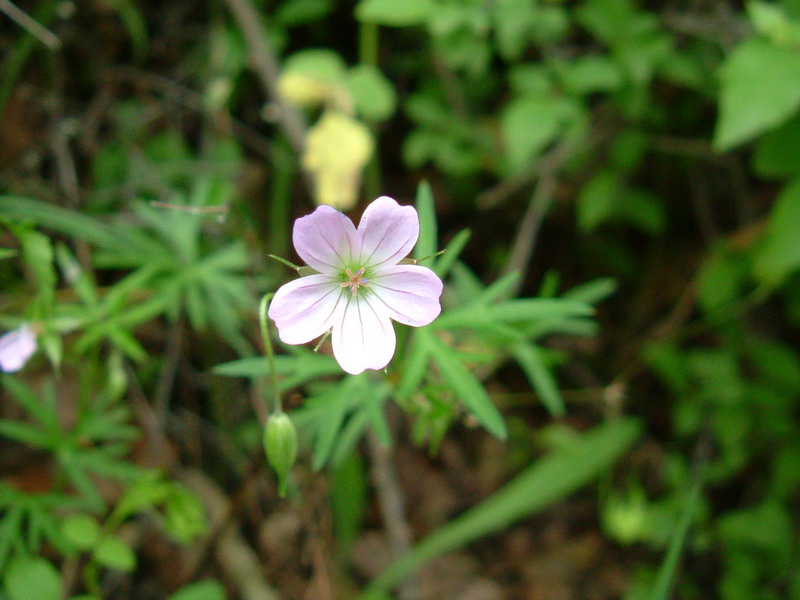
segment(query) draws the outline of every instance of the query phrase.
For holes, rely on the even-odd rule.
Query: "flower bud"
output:
[[[270,415],[264,431],[264,448],[268,460],[278,476],[279,492],[280,497],[284,497],[286,493],[287,479],[288,474],[296,459],[298,448],[298,443],[296,429],[290,418],[284,413]]]

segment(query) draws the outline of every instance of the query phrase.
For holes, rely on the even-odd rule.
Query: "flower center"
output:
[[[351,295],[356,296],[360,287],[369,287],[369,280],[364,276],[364,268],[360,268],[354,272],[350,268],[346,268],[345,273],[347,280],[339,284],[343,288],[349,288]]]

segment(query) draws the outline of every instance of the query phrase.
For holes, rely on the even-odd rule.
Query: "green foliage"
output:
[[[0,482],[0,595],[9,600],[104,597],[103,568],[139,582],[139,553],[120,529],[143,515],[174,543],[189,544],[208,531],[203,503],[174,477],[191,462],[233,490],[249,456],[260,456],[264,439],[245,399],[260,403],[264,378],[274,373],[297,433],[271,446],[281,468],[280,492],[293,474],[295,509],[309,485],[302,464],[325,471],[343,580],[348,578],[347,555],[372,517],[365,435],[385,446],[409,441],[435,455],[448,434],[470,427],[468,450],[480,435],[510,441],[505,459],[520,473],[487,499],[433,531],[368,587],[365,596],[382,597],[418,567],[559,501],[609,470],[644,430],[618,413],[641,415],[649,428],[640,452],[603,480],[596,502],[605,535],[621,544],[646,544],[626,598],[702,598],[709,576],[694,565],[710,565],[721,599],[798,597],[796,508],[800,486],[798,327],[800,319],[800,4],[797,0],[724,2],[708,11],[697,3],[657,5],[630,0],[464,0],[256,1],[267,51],[255,51],[222,2],[175,26],[185,12],[116,0],[70,15],[68,5],[42,0],[31,15],[61,38],[63,51],[44,50],[35,29],[14,36],[0,81],[0,109],[5,110],[0,207],[0,297],[0,325],[33,327],[41,356],[19,374],[1,374],[3,452],[22,457],[20,481],[27,481],[27,455],[53,470],[40,489],[29,491],[12,475]],[[392,196],[416,180],[420,235],[413,256],[445,279],[441,316],[426,329],[397,328],[397,354],[385,372],[345,377],[323,341],[320,349],[280,346],[273,362],[255,352],[257,298],[277,287],[285,273],[265,265],[265,252],[287,254],[291,220],[309,209],[287,137],[285,101],[312,120],[329,110],[356,121],[376,141],[373,162],[345,183]],[[171,600],[219,600],[227,592],[217,580],[188,582]],[[507,273],[509,256],[527,235],[537,247],[528,273]],[[58,572],[66,558],[81,566],[83,579],[67,591]],[[550,440],[551,454],[535,460],[532,440]],[[166,471],[142,467],[158,447]],[[90,40],[78,35],[94,18],[104,24]],[[545,428],[543,418],[570,419]]]
[[[62,587],[59,574],[55,567],[48,561],[42,558],[20,557],[13,560],[9,566],[4,578],[4,588],[10,600],[59,600],[62,596]]]
[[[226,596],[224,586],[216,580],[204,580],[188,584],[170,596],[168,600],[225,600]]]
[[[775,285],[793,271],[800,267],[800,250],[797,243],[797,226],[800,221],[800,181],[796,180],[786,186],[776,201],[770,217],[761,247],[755,257],[754,270],[760,280],[769,285]]]
[[[783,123],[800,108],[800,64],[798,50],[778,46],[762,39],[755,38],[744,42],[733,51],[721,68],[720,116],[714,138],[714,147],[721,151],[727,150]]]
[[[390,26],[406,26],[424,24],[435,12],[437,7],[433,0],[410,0],[401,4],[390,0],[362,0],[356,8],[355,14],[357,18],[363,21]]]

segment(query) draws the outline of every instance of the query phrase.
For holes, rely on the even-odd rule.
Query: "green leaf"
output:
[[[132,46],[136,60],[140,61],[146,58],[149,42],[149,36],[145,19],[137,7],[137,3],[127,0],[105,0],[111,8],[116,10],[130,37]]]
[[[423,380],[429,368],[430,350],[430,330],[426,328],[416,330],[412,335],[411,343],[407,351],[401,374],[401,378],[397,386],[396,393],[398,398],[406,398],[416,391]]]
[[[541,351],[532,344],[521,343],[514,346],[511,351],[512,355],[521,366],[533,388],[540,397],[544,405],[550,414],[555,417],[563,417],[566,413],[565,406],[555,379],[541,356]]]
[[[438,6],[431,0],[404,0],[400,3],[396,0],[361,0],[355,10],[356,17],[362,21],[374,23],[381,25],[400,27],[418,25],[426,23],[430,17],[434,15]]]
[[[489,5],[492,12],[494,31],[496,37],[499,54],[506,60],[517,60],[532,40],[530,34],[537,19],[537,4],[527,0],[500,0]]]
[[[504,420],[484,388],[478,380],[456,357],[453,349],[446,346],[434,336],[430,336],[432,355],[440,370],[442,377],[467,408],[490,433],[500,439],[505,439],[507,432]]]
[[[474,329],[496,324],[513,323],[544,323],[566,318],[591,316],[595,311],[591,306],[583,302],[558,298],[524,298],[504,301],[496,304],[484,305],[478,302],[463,306],[456,309],[449,310],[432,323],[431,327],[437,329],[449,329],[462,327]]]
[[[553,97],[543,95],[535,98],[529,97],[519,98],[510,102],[505,108],[501,116],[501,127],[506,154],[512,169],[516,170],[522,167],[553,140],[560,129],[564,113],[561,101]]]
[[[616,279],[608,278],[599,278],[582,284],[570,289],[563,294],[562,298],[586,303],[587,304],[594,304],[603,300],[610,296],[616,291],[617,287]]]
[[[756,253],[754,268],[756,276],[764,283],[770,286],[776,285],[789,274],[800,267],[800,245],[798,241],[800,234],[800,179],[796,179],[784,188],[772,208],[762,244]]]
[[[427,181],[421,181],[417,189],[416,200],[416,208],[419,216],[420,226],[419,238],[414,251],[414,257],[418,259],[430,256],[437,252],[438,239],[437,228],[437,224],[433,194],[430,186]]]
[[[136,557],[132,549],[127,544],[117,537],[109,535],[101,538],[94,549],[93,556],[94,560],[100,565],[108,568],[120,570],[128,572],[132,571],[136,565]]]
[[[118,242],[117,236],[112,229],[103,223],[93,218],[71,210],[59,207],[49,203],[18,197],[0,196],[0,213],[5,218],[16,221],[32,221],[38,225],[102,246],[116,246]]]
[[[53,247],[49,237],[36,231],[27,231],[18,233],[23,247],[23,255],[26,263],[35,275],[40,293],[52,301],[57,278],[53,262],[54,256]]]
[[[320,21],[330,13],[333,8],[331,0],[288,0],[276,5],[277,11],[274,18],[275,22],[287,27],[301,25],[307,23]]]
[[[365,600],[379,597],[420,567],[449,552],[506,527],[518,520],[536,512],[569,495],[608,469],[633,443],[642,429],[635,420],[627,419],[607,422],[569,442],[538,461],[481,503],[434,532],[393,563],[371,583],[360,599]]]
[[[756,31],[776,44],[783,45],[796,44],[800,38],[800,26],[789,18],[783,8],[773,2],[765,2],[758,0],[751,0],[746,3],[746,10],[748,18]]]
[[[327,49],[306,49],[293,54],[286,59],[283,66],[283,73],[294,73],[309,76],[332,83],[337,83],[343,80],[346,68],[343,60],[337,53]]]
[[[581,189],[578,196],[577,215],[578,225],[582,231],[589,232],[594,230],[597,226],[606,221],[614,214],[617,203],[621,195],[621,187],[619,177],[613,170],[602,170],[592,177]]]
[[[173,594],[169,596],[168,600],[225,600],[227,597],[224,586],[216,580],[210,579],[191,583],[184,586],[179,590]]]
[[[441,278],[445,278],[465,247],[471,236],[471,231],[465,228],[455,235],[446,247],[444,253],[436,262],[434,270]]]
[[[742,255],[730,251],[725,245],[721,245],[708,252],[700,269],[697,276],[697,293],[699,304],[708,312],[721,309],[732,304],[735,300],[741,296],[749,277],[749,265]]]
[[[208,529],[208,516],[201,500],[195,493],[176,482],[169,481],[169,492],[167,496],[164,509],[165,517],[163,525],[165,532],[173,539],[182,544],[187,545],[206,533]]]
[[[302,350],[293,356],[275,356],[275,367],[277,375],[285,375],[280,380],[280,389],[290,389],[310,380],[325,376],[341,374],[341,368],[332,356]],[[266,357],[251,357],[233,361],[219,365],[213,368],[213,372],[218,375],[234,377],[263,377],[269,375],[269,363]]]
[[[588,55],[563,63],[557,71],[562,84],[567,92],[572,95],[582,95],[600,92],[608,93],[619,89],[623,83],[623,76],[618,65],[610,57],[603,55]]]
[[[581,189],[578,201],[578,226],[585,231],[591,231],[606,222],[620,222],[630,224],[649,234],[656,234],[663,229],[665,217],[662,204],[657,197],[644,190],[633,188],[626,183],[619,172],[607,169],[599,172]]]
[[[727,58],[721,68],[720,75],[722,86],[720,93],[720,111],[712,146],[721,153],[747,141],[784,122],[800,108],[800,51],[792,48],[778,47],[762,39],[754,38],[741,43]]]
[[[60,600],[62,596],[62,588],[60,575],[54,566],[48,561],[42,558],[26,557],[16,557],[9,565],[6,572],[4,586],[10,600]]]
[[[330,479],[330,496],[334,525],[336,532],[335,538],[341,556],[347,556],[361,529],[367,502],[367,479],[363,462],[358,453],[351,453],[337,468]]]
[[[86,514],[78,514],[70,516],[63,521],[61,525],[61,531],[65,538],[76,548],[80,550],[87,550],[93,547],[99,538],[100,532],[100,527],[96,519]]]
[[[669,600],[674,578],[678,568],[681,553],[686,543],[688,531],[701,504],[701,486],[699,480],[692,487],[684,503],[681,519],[673,531],[668,549],[660,567],[658,575],[648,600]]]
[[[758,141],[753,157],[753,169],[761,176],[767,178],[783,178],[800,172],[800,115],[797,115],[777,128],[769,132]]]
[[[376,66],[365,64],[361,64],[350,69],[347,74],[347,84],[353,97],[357,113],[369,121],[379,122],[384,121],[392,116],[396,110],[397,100],[394,89],[390,83]]]

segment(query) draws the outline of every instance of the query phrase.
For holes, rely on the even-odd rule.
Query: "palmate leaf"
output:
[[[112,227],[92,217],[48,203],[25,198],[6,196],[0,196],[0,214],[7,219],[21,222],[30,221],[38,225],[91,243],[99,247],[116,247],[118,243],[118,236]]]
[[[309,381],[323,377],[341,375],[341,368],[332,356],[313,352],[301,347],[291,347],[292,354],[275,356],[275,371],[279,378],[279,385],[281,390],[292,389]],[[266,357],[250,357],[222,364],[214,367],[213,371],[216,375],[235,377],[266,377],[270,374],[268,361]]]
[[[45,449],[52,448],[57,441],[58,438],[36,426],[22,422],[2,419],[0,422],[0,436],[5,437],[30,446]]]
[[[485,389],[477,379],[455,356],[453,350],[432,335],[430,341],[430,350],[444,380],[469,410],[487,430],[499,439],[505,439],[507,432],[503,418],[497,410]]]
[[[6,374],[1,376],[4,387],[11,392],[11,398],[24,408],[27,412],[38,424],[41,430],[52,436],[59,436],[60,430],[56,408],[56,399],[55,392],[52,382],[48,382],[41,395],[34,393],[29,386],[16,377]]]
[[[479,329],[486,326],[500,324],[545,322],[570,318],[591,316],[595,311],[591,306],[583,302],[553,298],[528,298],[509,300],[493,304],[487,304],[479,301],[448,311],[437,319],[432,325],[435,329],[447,329],[460,328]]]
[[[0,482],[0,558],[0,570],[4,567],[12,553],[23,554],[35,554],[44,540],[65,553],[71,549],[60,531],[57,521],[58,511],[81,508],[81,500],[58,493],[43,493],[31,494],[19,491],[5,484]]]
[[[313,465],[315,469],[320,469],[332,459],[337,463],[345,459],[370,423],[383,444],[389,445],[390,441],[388,426],[385,422],[381,407],[391,392],[391,386],[384,382],[376,383],[366,374],[356,376],[347,376],[319,395],[306,399],[304,406],[293,412],[292,418],[302,435],[310,435],[313,439]]]
[[[529,343],[521,342],[512,347],[511,354],[524,371],[531,385],[536,392],[551,415],[555,417],[563,417],[566,412],[563,399],[554,376],[542,358],[540,349]]]
[[[428,372],[431,350],[431,331],[427,328],[423,328],[414,332],[403,366],[401,378],[396,391],[397,397],[403,399],[408,397],[417,390]]]

